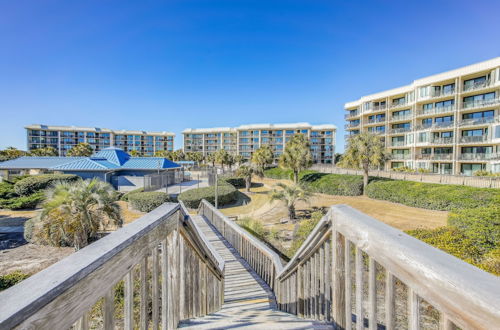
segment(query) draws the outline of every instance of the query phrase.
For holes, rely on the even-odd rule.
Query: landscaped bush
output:
[[[28,242],[33,243],[33,235],[34,227],[36,223],[40,219],[39,216],[34,216],[36,217],[31,218],[24,222],[24,239]]]
[[[20,271],[16,271],[2,276],[0,276],[0,291],[7,289],[12,286],[16,284],[29,277],[31,275],[22,272]]]
[[[125,194],[122,195],[120,199],[122,201],[129,201],[129,197],[133,194],[143,192],[144,190],[144,188],[142,187],[140,188],[138,188],[125,193]]]
[[[7,182],[3,181],[5,182],[0,182],[0,199],[9,199],[17,196],[17,195],[14,190],[14,185],[8,182]]]
[[[312,191],[332,195],[355,196],[363,195],[363,180],[362,176],[352,175],[346,175],[328,174],[310,171],[305,171],[300,173],[299,177],[301,182],[310,188]]]
[[[168,194],[163,192],[139,192],[129,195],[128,199],[132,207],[137,210],[144,212],[149,212],[161,205],[165,203],[170,201]]]
[[[500,247],[500,201],[499,201],[488,206],[471,209],[458,210],[454,212],[451,212],[448,218],[448,225],[458,228],[469,238],[474,242],[474,244],[484,252]]]
[[[277,167],[275,168],[268,169],[264,171],[264,176],[269,178],[276,179],[292,179],[293,175],[293,173],[291,170],[287,170]]]
[[[376,180],[370,183],[367,188],[367,195],[372,198],[399,203],[409,206],[435,210],[442,210],[465,209],[481,207],[488,205],[496,199],[500,197],[500,190],[487,188],[477,188],[465,186],[435,184],[405,181]]]
[[[178,196],[178,200],[182,201],[189,208],[197,208],[202,200],[204,199],[213,204],[215,203],[215,186],[209,186],[211,187],[206,187],[188,190],[182,193]],[[230,184],[219,180],[218,191],[218,202],[219,206],[230,204],[236,201],[238,192],[236,188]]]
[[[242,177],[224,177],[218,180],[220,181],[224,181],[230,184],[236,188],[238,188],[236,189],[245,188],[245,179]]]
[[[23,196],[15,197],[7,199],[0,199],[0,208],[15,210],[20,209],[32,209],[34,208],[43,201],[45,197],[44,192],[37,192],[27,196]]]
[[[73,182],[79,179],[78,175],[66,174],[42,174],[28,177],[23,179],[19,181],[14,184],[14,190],[17,194],[21,196],[25,196],[30,195],[40,190],[45,189],[51,185],[55,182],[61,181],[68,182]]]

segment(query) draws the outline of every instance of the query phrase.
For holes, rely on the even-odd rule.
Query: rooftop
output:
[[[106,128],[90,127],[68,126],[57,126],[38,124],[34,124],[26,126],[25,125],[25,129],[37,129],[41,130],[64,131],[82,131],[91,132],[108,133],[121,134],[144,135],[169,136],[175,136],[175,133],[166,131],[160,132],[153,132],[137,130],[114,130]]]
[[[300,122],[298,123],[281,123],[275,124],[267,123],[253,124],[241,125],[237,127],[233,128],[228,127],[208,128],[200,128],[196,129],[190,128],[184,130],[183,133],[202,133],[225,132],[235,132],[240,130],[257,129],[307,129],[318,130],[322,129],[335,130],[338,128],[332,124],[312,125],[306,122]]]

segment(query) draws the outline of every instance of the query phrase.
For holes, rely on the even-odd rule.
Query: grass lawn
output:
[[[299,215],[309,211],[315,208],[327,208],[336,204],[346,204],[385,223],[401,230],[406,230],[420,228],[436,228],[446,225],[448,212],[442,211],[436,211],[410,207],[395,203],[372,199],[362,196],[336,196],[321,194],[315,194],[308,203],[299,202],[297,208]],[[290,182],[286,180],[277,180],[265,178],[253,180],[257,183],[263,183],[261,187],[252,188],[251,193],[247,195],[251,199],[248,204],[234,207],[227,207],[220,210],[225,214],[229,216],[248,217],[261,220],[266,224],[278,225],[280,220],[287,217],[287,213],[286,209],[280,202],[276,201],[269,203],[269,198],[267,193],[271,190],[272,186],[278,182]],[[279,225],[281,230],[283,225]],[[244,189],[239,190],[244,192]]]

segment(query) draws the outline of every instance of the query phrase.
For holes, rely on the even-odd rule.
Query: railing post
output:
[[[345,319],[345,271],[344,246],[345,242],[344,237],[339,234],[336,230],[335,222],[333,223],[331,236],[332,240],[332,280],[333,278],[332,287],[332,313],[334,325],[336,329],[344,329],[346,324]],[[331,219],[332,223],[334,221],[332,217]]]

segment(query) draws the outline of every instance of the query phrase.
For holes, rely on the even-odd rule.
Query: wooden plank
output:
[[[345,242],[344,237],[332,229],[332,243],[331,250],[333,259],[331,273],[333,274],[332,293],[333,299],[332,310],[332,314],[334,317],[334,321],[337,327],[342,328],[346,328],[346,297],[345,293],[346,289],[345,268],[346,267],[345,260],[345,247],[344,249]]]
[[[159,273],[160,269],[159,264],[159,259],[158,246],[154,246],[152,250],[152,330],[158,330],[159,326],[159,312],[160,304],[159,300],[160,294]]]
[[[377,330],[377,317],[376,284],[376,265],[375,260],[371,257],[369,257],[369,261],[368,290],[368,296],[369,294],[368,301],[368,312],[369,330]]]
[[[133,277],[134,267],[125,275],[124,284],[124,330],[131,330],[134,328],[133,315]]]
[[[331,293],[332,285],[332,278],[331,274],[332,274],[331,251],[331,239],[326,241],[325,242],[324,250],[325,256],[325,263],[324,267],[325,275],[325,304],[324,308],[325,312],[325,320],[332,321],[331,313],[332,303],[332,297]]]
[[[104,329],[108,330],[109,329],[114,329],[114,288],[110,288],[112,289],[108,290],[104,297],[103,308],[103,321]]]
[[[179,319],[182,320],[186,319],[185,310],[185,278],[186,274],[185,267],[185,253],[184,255],[185,247],[184,237],[181,234],[179,237]]]
[[[161,244],[161,298],[162,303],[161,314],[161,326],[162,330],[168,330],[168,311],[169,307],[168,302],[168,268],[167,239],[164,239]]]
[[[386,268],[385,298],[385,324],[387,330],[391,330],[395,329],[395,297],[394,276]]]
[[[140,330],[147,330],[149,322],[148,307],[149,303],[148,292],[147,269],[148,269],[147,256],[146,256],[141,263],[140,272],[140,286],[141,284],[140,293]]]
[[[352,293],[351,260],[351,242],[345,238],[344,245],[344,259],[345,281],[345,330],[352,330]],[[334,322],[337,323],[337,320],[335,314],[333,314],[335,317]],[[333,242],[332,245],[336,245]],[[335,263],[335,260],[331,261]],[[333,299],[336,299],[334,295]]]
[[[440,316],[440,321],[439,325],[440,330],[454,330],[455,328],[453,323],[445,314],[441,313]]]
[[[364,330],[364,317],[363,298],[363,294],[364,282],[363,278],[364,272],[363,256],[362,251],[359,247],[356,246],[355,261],[356,288],[356,326],[357,330]]]
[[[410,288],[408,288],[408,329],[411,330],[417,330],[419,329],[420,307],[419,300],[418,296],[414,290]]]
[[[88,330],[89,328],[89,317],[88,313],[84,313],[84,314],[79,320],[76,328],[79,330]]]

